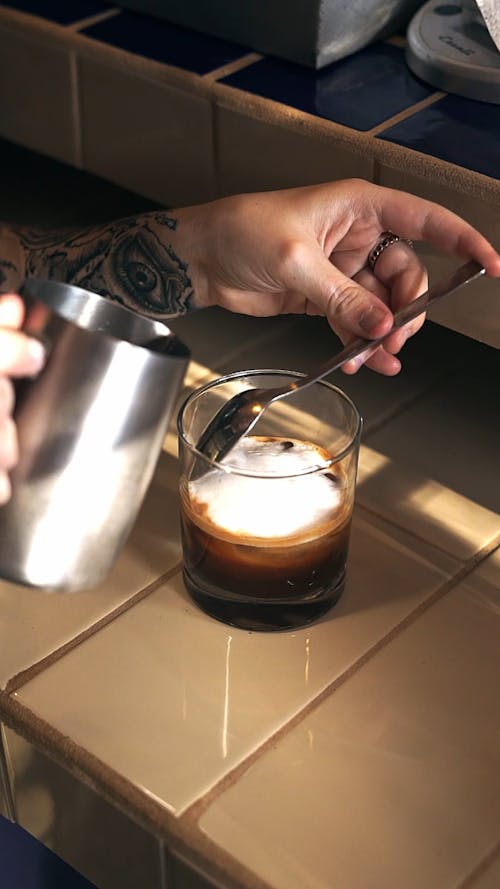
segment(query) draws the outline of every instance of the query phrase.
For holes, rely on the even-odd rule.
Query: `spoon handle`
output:
[[[314,373],[299,380],[294,384],[294,389],[300,389],[321,379],[339,368],[346,362],[356,357],[366,351],[372,351],[395,331],[420,314],[432,303],[438,299],[450,294],[484,274],[486,270],[474,261],[469,261],[451,274],[437,283],[420,296],[406,305],[395,313],[393,326],[386,334],[374,339],[367,339],[359,338],[350,343],[340,352],[323,364]]]

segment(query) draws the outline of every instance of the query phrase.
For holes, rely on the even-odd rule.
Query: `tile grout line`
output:
[[[447,95],[447,93],[442,91],[438,91],[389,118],[369,130],[365,131],[365,135],[372,137],[409,118],[420,111],[434,104]]]
[[[494,846],[481,860],[465,878],[464,880],[457,884],[456,889],[473,889],[477,879],[481,877],[496,860],[500,860],[500,840]]]
[[[6,695],[0,691],[0,714],[7,725],[76,778],[98,793],[111,804],[131,816],[148,832],[168,842],[177,856],[182,858],[202,874],[201,868],[218,868],[217,854],[221,854],[224,866],[223,872],[209,877],[217,888],[219,879],[223,879],[224,889],[273,889],[257,877],[244,866],[196,832],[194,838],[190,825],[154,796],[150,796],[111,766],[48,723],[14,696]]]
[[[263,55],[255,52],[251,52],[244,55],[238,59],[221,66],[218,68],[201,75],[201,79],[209,81],[216,81],[235,73],[263,59]]]
[[[115,17],[121,14],[122,10],[116,7],[84,18],[65,26],[67,31],[78,32],[94,25]]]
[[[180,571],[182,567],[182,561],[178,561],[175,565],[108,613],[72,638],[38,661],[11,677],[7,682],[4,688],[0,688],[0,693],[10,695],[16,692],[29,681],[37,676],[54,663],[111,623],[116,619],[153,593],[164,583]]]
[[[82,121],[79,87],[79,78],[78,61],[77,54],[73,51],[69,51],[70,80],[71,96],[71,112],[73,120],[73,133],[75,145],[75,164],[77,168],[83,169],[83,144]]]
[[[500,545],[500,532],[496,537],[459,568],[455,574],[441,583],[430,596],[418,605],[388,632],[361,655],[342,673],[330,683],[311,701],[271,735],[260,745],[210,788],[205,795],[186,807],[181,814],[188,822],[196,826],[204,813],[216,800],[239,780],[260,758],[281,741],[327,700],[343,685],[356,674],[381,651],[445,596],[465,578]],[[469,889],[468,885],[458,889]]]
[[[500,536],[498,533],[494,535],[479,549],[463,562],[443,546],[430,541],[419,533],[400,524],[394,519],[376,510],[376,508],[368,506],[358,499],[356,503],[357,509],[383,522],[398,531],[402,531],[410,536],[420,543],[432,548],[449,559],[450,558],[459,563],[461,567],[473,562],[472,569],[485,559],[500,546]]]
[[[0,721],[0,789],[5,805],[5,809],[7,817],[12,823],[17,823],[18,819],[15,801],[14,785],[11,768],[9,767],[10,763],[4,724]]]

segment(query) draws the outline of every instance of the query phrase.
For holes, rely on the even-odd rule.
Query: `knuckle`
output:
[[[357,306],[359,302],[359,289],[348,279],[341,282],[330,294],[328,300],[328,314],[335,315],[345,316],[350,314],[353,308]]]
[[[278,248],[278,260],[283,270],[288,273],[293,273],[300,269],[304,264],[306,256],[306,250],[304,244],[298,239],[287,239],[280,244]]]

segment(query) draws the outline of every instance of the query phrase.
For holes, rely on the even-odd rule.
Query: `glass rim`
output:
[[[179,437],[192,454],[201,460],[208,466],[230,474],[251,478],[272,479],[297,478],[327,470],[341,461],[352,451],[360,437],[363,423],[361,413],[350,397],[340,388],[324,380],[320,380],[312,383],[311,387],[319,385],[336,393],[352,410],[356,423],[356,427],[348,442],[341,452],[322,464],[318,464],[307,468],[300,472],[281,474],[271,474],[246,470],[209,458],[194,445],[187,437],[182,426],[185,410],[196,400],[212,389],[232,380],[253,376],[278,375],[299,378],[307,376],[304,372],[281,369],[262,368],[234,372],[221,376],[194,389],[184,400],[177,415],[177,428]]]

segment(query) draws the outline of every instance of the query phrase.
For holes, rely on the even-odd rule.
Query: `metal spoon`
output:
[[[250,388],[234,396],[216,413],[203,432],[196,445],[197,450],[213,461],[220,461],[235,445],[241,437],[249,433],[265,410],[272,402],[288,396],[318,381],[339,368],[346,362],[365,352],[372,352],[397,329],[403,326],[424,311],[433,301],[452,293],[484,274],[486,270],[474,261],[470,261],[395,313],[393,326],[387,333],[375,339],[368,340],[360,338],[352,342],[311,374],[303,377],[285,386],[274,388]]]

